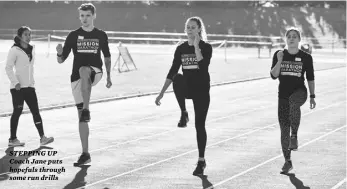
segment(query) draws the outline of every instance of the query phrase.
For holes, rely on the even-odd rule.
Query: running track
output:
[[[25,188],[84,188],[107,189],[140,189],[144,188],[159,189],[185,189],[206,188],[233,189],[237,188],[258,189],[338,189],[346,188],[346,67],[316,72],[316,84],[317,108],[310,111],[308,100],[302,108],[302,118],[299,133],[299,151],[292,153],[294,168],[289,175],[279,174],[283,161],[280,145],[280,133],[277,118],[277,81],[270,79],[220,86],[211,88],[211,104],[207,119],[208,145],[206,152],[207,167],[204,176],[200,178],[191,175],[198,157],[194,126],[194,114],[191,101],[187,101],[187,106],[191,120],[186,128],[180,129],[176,127],[180,114],[173,93],[166,94],[160,107],[154,105],[155,96],[150,96],[91,105],[90,148],[92,159],[91,166],[85,166],[81,168],[73,167],[72,163],[78,158],[81,150],[77,126],[76,108],[67,108],[42,112],[46,134],[56,138],[50,149],[40,149],[44,151],[59,151],[55,157],[40,156],[24,157],[11,157],[5,153],[12,149],[7,149],[7,141],[9,130],[9,118],[0,118],[0,132],[1,136],[0,147],[1,166],[0,173],[0,188],[6,189]],[[10,181],[7,177],[23,175],[7,173],[9,168],[8,161],[13,158],[18,159],[60,159],[64,164],[44,166],[51,168],[65,168],[66,172],[53,174],[59,177],[57,181]],[[18,137],[27,143],[25,147],[18,147],[14,150],[33,150],[38,148],[38,136],[30,114],[25,114],[20,118]],[[42,176],[44,173],[27,173],[26,176]],[[15,168],[24,168],[31,165],[11,165]]]

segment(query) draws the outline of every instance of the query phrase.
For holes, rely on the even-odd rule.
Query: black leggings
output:
[[[194,101],[193,102],[195,114],[195,125],[197,136],[197,142],[199,153],[199,157],[204,157],[205,155],[205,151],[207,140],[207,136],[205,126],[206,119],[209,107],[210,102],[210,98],[209,89],[204,92],[197,94],[199,95],[194,95],[190,98]],[[185,99],[189,96],[187,86],[183,76],[181,74],[177,74],[174,78],[173,83],[173,87],[175,95],[179,105],[182,112],[186,110]]]
[[[21,88],[18,92],[15,88],[10,90],[12,96],[13,110],[13,111],[10,122],[10,129],[11,135],[10,139],[12,140],[17,138],[16,134],[17,132],[19,117],[21,116],[23,109],[24,101],[25,101],[29,108],[31,112],[33,117],[34,123],[39,133],[39,134],[41,138],[44,134],[42,120],[39,111],[38,102],[35,90],[35,88],[27,87],[29,88]]]
[[[306,102],[307,98],[307,89],[300,89],[296,91],[287,99],[279,98],[278,103],[278,116],[281,132],[281,142],[282,150],[284,157],[287,161],[291,156],[291,151],[287,148],[289,148],[290,136],[290,128],[291,130],[291,135],[293,136],[297,136],[297,133],[299,128],[301,117],[301,112],[300,107]]]

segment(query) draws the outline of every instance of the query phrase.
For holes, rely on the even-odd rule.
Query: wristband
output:
[[[313,95],[310,95],[310,98],[315,98],[315,94],[311,94]]]
[[[61,53],[60,56],[57,52],[57,57],[63,57],[63,55]]]

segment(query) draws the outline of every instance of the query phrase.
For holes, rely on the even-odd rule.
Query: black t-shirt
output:
[[[80,26],[80,28],[76,30],[69,33],[66,39],[64,44],[62,57],[64,61],[69,55],[72,48],[74,56],[72,72],[71,77],[71,82],[75,81],[79,79],[79,70],[81,66],[93,66],[98,68],[102,71],[102,66],[103,64],[100,51],[104,52],[103,53],[104,57],[111,57],[108,44],[108,38],[107,34],[103,31],[99,29],[95,28],[90,32],[83,30]]]
[[[188,89],[190,92],[190,94],[200,92],[205,92],[210,86],[210,76],[208,71],[210,62],[212,55],[212,46],[209,44],[201,40],[199,44],[199,47],[201,51],[203,59],[197,62],[194,45],[190,46],[187,41],[177,47],[174,56],[173,62],[168,74],[166,78],[173,80],[174,75],[176,75],[181,65],[182,65],[182,69],[183,75],[186,81]]]
[[[296,89],[302,88],[306,89],[304,81],[305,81],[304,75],[306,71],[306,78],[309,82],[314,80],[314,72],[312,56],[309,54],[301,50],[297,54],[291,55],[286,48],[283,52],[283,59],[281,65],[279,77],[279,98],[288,98]],[[278,60],[277,57],[279,50],[274,53],[273,58],[271,69],[275,66]],[[277,79],[271,74],[270,74],[273,79]]]

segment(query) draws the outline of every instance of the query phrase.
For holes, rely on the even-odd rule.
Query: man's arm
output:
[[[103,45],[101,49],[103,53],[104,57],[105,65],[108,79],[110,77],[111,65],[111,55],[109,47],[108,38],[107,34],[104,31],[103,35],[104,33],[104,41]]]
[[[71,51],[72,47],[72,45],[71,45],[73,38],[72,40],[72,35],[70,32],[66,39],[64,43],[64,44],[63,48],[61,44],[58,44],[56,48],[57,52],[57,59],[58,63],[63,63],[68,57]]]
[[[106,57],[104,58],[106,70],[107,76],[108,77],[110,77],[111,65],[111,57]]]

